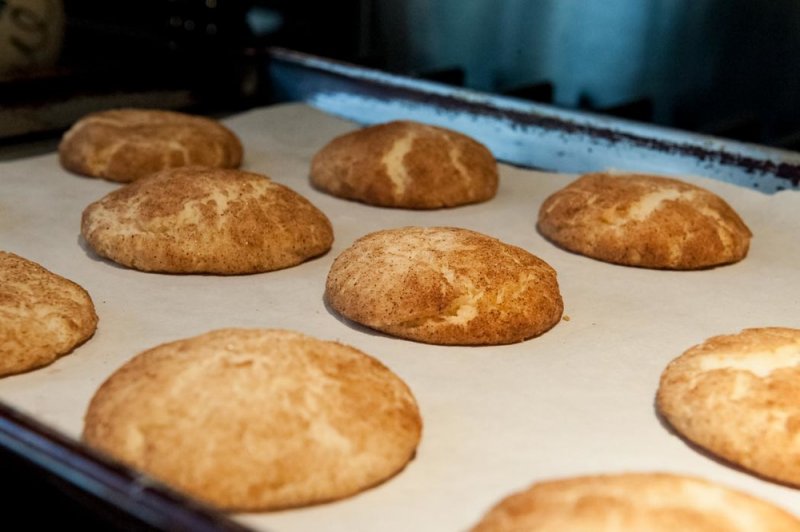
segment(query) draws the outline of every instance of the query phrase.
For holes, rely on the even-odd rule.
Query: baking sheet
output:
[[[309,187],[308,172],[311,156],[334,136],[358,127],[298,103],[253,110],[225,121],[244,140],[245,169],[263,173],[305,195],[331,218],[335,233],[333,249],[324,256],[287,270],[246,276],[168,275],[132,271],[93,256],[78,235],[82,208],[120,185],[76,176],[61,169],[55,153],[0,164],[0,247],[35,261],[85,287],[92,295],[101,322],[92,340],[46,368],[0,380],[0,399],[76,438],[81,434],[83,414],[94,391],[111,372],[137,353],[157,344],[224,327],[281,327],[350,344],[382,360],[409,384],[418,399],[425,425],[417,457],[397,476],[352,498],[308,508],[234,517],[249,526],[278,531],[322,530],[453,531],[468,529],[496,500],[541,478],[632,471],[668,471],[701,476],[758,495],[800,515],[800,491],[757,478],[692,447],[666,427],[653,410],[659,375],[670,360],[710,336],[756,326],[800,326],[800,244],[800,193],[788,191],[771,196],[714,180],[683,176],[727,199],[755,233],[748,258],[738,264],[696,272],[655,271],[611,265],[562,251],[544,240],[534,228],[540,202],[576,176],[541,173],[502,165],[498,197],[484,204],[432,211],[382,209],[330,197]],[[325,277],[334,258],[357,238],[370,231],[407,225],[448,225],[478,230],[533,252],[557,269],[567,318],[543,336],[510,346],[470,347],[432,346],[389,337],[345,322],[327,310],[322,299]]]

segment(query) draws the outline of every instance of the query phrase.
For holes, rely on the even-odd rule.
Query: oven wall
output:
[[[789,0],[505,0],[374,0],[374,45],[392,70],[421,72],[457,66],[464,69],[466,86],[498,93],[525,84],[548,82],[553,85],[553,103],[564,107],[603,110],[640,102],[647,102],[652,122],[770,143],[790,142],[800,118],[800,10],[800,2]]]

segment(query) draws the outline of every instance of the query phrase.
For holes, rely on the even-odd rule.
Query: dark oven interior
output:
[[[225,112],[270,102],[269,82],[259,67],[266,46],[279,46],[392,72],[553,105],[789,149],[800,148],[800,104],[795,96],[800,89],[800,5],[791,1],[753,2],[748,0],[606,1],[460,2],[453,0],[344,0],[336,3],[308,0],[124,0],[114,1],[8,0],[0,3],[0,66],[3,113],[0,135],[5,141],[28,140],[60,130],[89,110],[131,104]]]

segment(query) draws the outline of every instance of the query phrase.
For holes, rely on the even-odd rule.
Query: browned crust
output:
[[[674,428],[689,440],[723,458],[765,477],[800,487],[800,329],[770,327],[747,329],[738,334],[714,337],[688,350],[669,364],[662,374],[657,396],[658,409]],[[760,374],[751,368],[764,368],[766,364],[785,365],[768,374]],[[720,359],[728,361],[720,366]]]
[[[251,511],[275,509],[312,504],[347,497],[393,476],[411,460],[421,436],[422,422],[415,400],[407,385],[379,361],[351,347],[282,330],[224,329],[159,346],[139,354],[117,371],[98,389],[87,410],[83,438],[88,444],[158,478],[180,490],[223,509]]]
[[[507,497],[490,510],[471,532],[576,531],[621,532],[638,531],[661,532],[690,531],[703,532],[767,530],[777,532],[800,532],[800,521],[785,511],[754,497],[702,479],[663,473],[632,473],[628,474],[590,476],[540,482],[525,490]]]
[[[332,308],[351,320],[395,336],[435,344],[472,345],[502,344],[516,342],[541,334],[555,325],[562,315],[563,307],[555,272],[548,264],[525,250],[470,230],[442,227],[406,227],[372,233],[359,239],[335,259],[327,279],[325,297]]]
[[[236,168],[241,164],[243,149],[240,141],[234,133],[215,120],[171,111],[136,109],[118,109],[89,114],[74,124],[64,135],[59,146],[60,162],[65,169],[83,175],[102,178],[119,182],[130,182],[163,169],[193,165],[227,168]]]
[[[9,252],[0,251],[0,376],[23,372],[49,364],[59,357],[68,353],[92,336],[96,329],[98,320],[93,303],[88,293],[79,285],[44,268],[36,263]]]
[[[262,175],[236,170],[214,169],[202,167],[186,167],[162,171],[120,188],[88,206],[83,212],[81,233],[97,254],[134,269],[158,272],[236,274],[262,272],[293,266],[327,251],[333,242],[332,226],[326,216],[302,196]]]
[[[585,175],[549,197],[540,208],[538,220],[539,232],[564,249],[611,263],[659,269],[698,269],[736,262],[746,257],[752,234],[736,212],[722,199],[709,191],[676,179],[648,175],[595,173]]]
[[[316,187],[335,196],[379,206],[421,209],[430,209],[456,206],[489,200],[496,194],[498,183],[497,165],[490,151],[472,138],[450,130],[409,121],[397,121],[365,128],[337,137],[325,146],[314,156],[311,167],[311,180]]]

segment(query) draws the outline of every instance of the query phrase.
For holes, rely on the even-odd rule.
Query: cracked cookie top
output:
[[[263,175],[237,170],[200,167],[186,167],[161,171],[115,190],[86,208],[82,216],[81,234],[97,254],[128,267],[144,271],[183,273],[243,274],[269,271],[293,266],[327,251],[333,242],[333,231],[329,219],[303,196]]]
[[[311,168],[311,179],[314,186],[332,195],[377,206],[422,209],[449,207],[485,201],[495,196],[498,184],[498,171],[493,155],[485,146],[465,135],[446,129],[410,121],[396,121],[365,128],[335,138],[314,156]]]
[[[715,336],[689,349],[666,367],[661,376],[657,397],[657,407],[666,420],[682,435],[692,442],[729,461],[764,477],[795,486],[800,486],[800,329],[780,327],[748,328],[736,334]]]
[[[93,335],[97,327],[98,319],[92,299],[86,290],[77,284],[48,270],[34,262],[9,252],[0,251],[0,376],[23,372],[49,364],[61,356],[70,352]]]
[[[683,270],[704,268],[736,262],[744,258],[748,252],[751,232],[735,211],[720,197],[700,187],[675,179],[657,176],[632,174],[588,173],[550,196],[541,206],[538,218],[538,229],[545,237],[566,250],[611,263],[649,268]]]
[[[59,146],[60,162],[65,169],[78,174],[120,182],[130,182],[163,169],[193,165],[227,168],[235,168],[240,165],[243,154],[241,142],[235,134],[217,121],[209,118],[170,111],[143,109],[116,109],[89,114],[74,124],[64,135]]]
[[[360,238],[334,261],[326,282],[326,298],[331,307],[349,319],[387,334],[428,343],[452,345],[485,345],[513,343],[542,334],[556,324],[564,311],[554,268],[525,250],[482,234],[464,229],[447,227],[405,227],[372,233]]]
[[[223,329],[156,346],[138,355],[112,374],[94,395],[86,413],[83,437],[88,444],[152,475],[175,488],[225,510],[260,511],[307,505],[343,498],[378,484],[397,473],[411,460],[421,437],[422,421],[415,398],[404,381],[376,359],[352,347],[286,330],[264,329]]]

